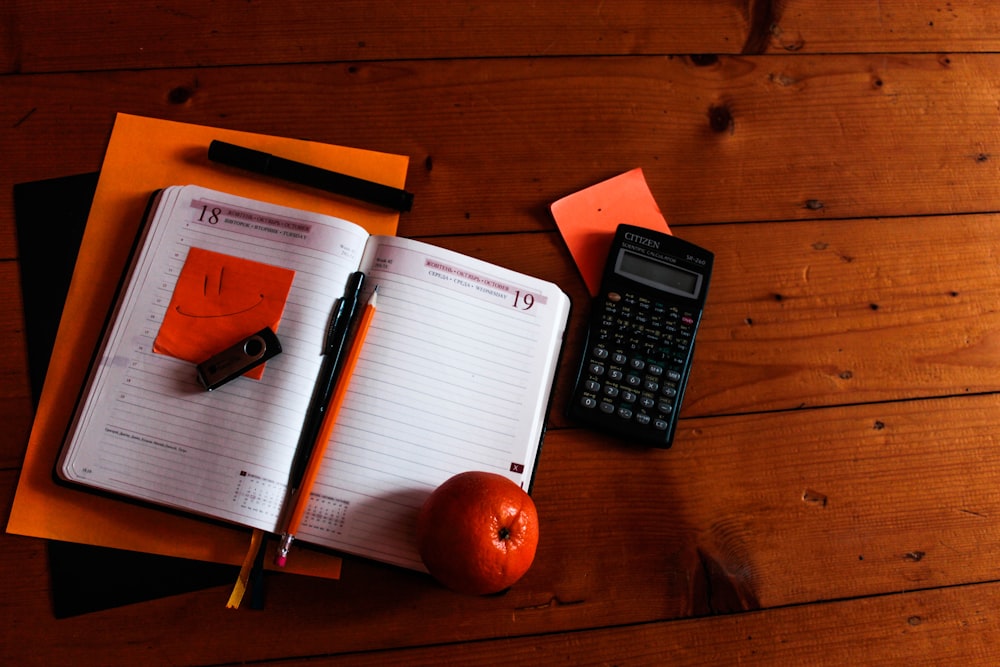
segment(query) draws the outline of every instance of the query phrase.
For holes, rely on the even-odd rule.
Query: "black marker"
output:
[[[411,211],[413,195],[404,190],[283,158],[259,151],[213,139],[209,147],[208,158],[212,161],[322,190],[402,212]]]

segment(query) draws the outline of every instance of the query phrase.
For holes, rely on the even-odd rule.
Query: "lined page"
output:
[[[316,484],[299,538],[414,569],[423,569],[415,545],[414,527],[417,511],[429,492],[453,474],[471,469],[501,473],[525,487],[529,486],[541,440],[551,385],[570,305],[567,297],[554,285],[419,242],[374,236],[365,255],[369,287],[378,284],[378,306]]]
[[[174,507],[271,531],[275,529],[304,415],[320,364],[323,335],[334,300],[342,294],[348,274],[357,268],[368,235],[362,228],[344,221],[189,186],[165,189],[134,268],[132,281],[119,303],[115,325],[108,331],[58,467],[65,479]],[[277,333],[284,352],[267,362],[261,381],[241,377],[209,393],[196,381],[195,364],[151,351],[188,251],[192,246],[290,269],[296,271]]]

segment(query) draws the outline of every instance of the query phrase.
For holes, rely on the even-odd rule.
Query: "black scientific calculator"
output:
[[[605,267],[600,292],[593,302],[586,342],[568,412],[573,419],[645,445],[666,448],[671,446],[690,371],[694,345],[709,284],[714,257],[712,252],[670,235],[630,225],[618,225]]]

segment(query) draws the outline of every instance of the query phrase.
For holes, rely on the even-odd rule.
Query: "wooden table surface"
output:
[[[15,183],[98,170],[116,111],[406,154],[416,205],[398,231],[556,281],[573,297],[574,311],[533,494],[541,515],[542,542],[529,575],[502,597],[453,595],[419,574],[347,558],[340,582],[285,575],[270,576],[266,610],[225,610],[226,585],[63,619],[53,617],[46,545],[42,540],[0,535],[0,663],[13,665],[428,664],[997,664],[1000,660],[1000,304],[1000,2],[875,0],[531,2],[263,2],[11,0],[0,6],[0,449],[0,483],[8,512],[32,421],[12,192]],[[675,446],[666,451],[631,447],[574,426],[563,415],[588,305],[586,292],[547,208],[555,199],[638,166],[676,235],[715,251],[716,265]]]

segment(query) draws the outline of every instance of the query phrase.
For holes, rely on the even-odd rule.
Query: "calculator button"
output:
[[[627,356],[621,353],[616,353],[613,357],[613,362],[620,365],[624,365],[628,360]]]
[[[641,371],[645,368],[646,364],[644,360],[636,358],[631,361],[630,364],[633,369]]]
[[[580,401],[581,405],[585,408],[591,409],[597,407],[597,402],[595,398],[585,396]]]
[[[592,353],[593,357],[597,359],[606,359],[609,355],[608,350],[602,347],[596,347]]]
[[[658,430],[667,430],[669,424],[666,420],[660,419],[656,419],[653,424],[654,428]]]
[[[678,371],[674,370],[670,370],[667,374],[668,378],[672,381],[678,381],[681,379],[681,375]]]
[[[597,392],[601,389],[601,384],[593,380],[587,380],[585,384],[587,390],[593,392]]]
[[[659,411],[664,414],[670,414],[673,410],[673,405],[665,402],[661,402],[658,406]]]
[[[604,388],[604,394],[609,397],[613,398],[617,397],[619,393],[619,390],[616,386],[609,385]]]
[[[670,397],[674,397],[677,395],[677,391],[675,387],[665,386],[662,392],[665,396]]]
[[[627,390],[623,390],[621,396],[622,402],[633,403],[637,400],[638,396],[634,392]]]
[[[648,409],[653,407],[655,404],[655,400],[647,396],[640,397],[640,403],[641,407]]]
[[[627,407],[623,406],[618,408],[617,413],[618,416],[623,419],[631,419],[632,415],[632,410]]]
[[[630,375],[627,379],[628,386],[633,387],[639,387],[642,383],[642,378],[638,376],[634,375]]]
[[[616,369],[612,369],[608,374],[609,379],[615,381],[619,381],[623,378],[623,374],[620,370]]]
[[[659,383],[651,379],[647,379],[644,384],[644,389],[647,391],[654,392],[658,391],[659,387]]]
[[[662,366],[651,364],[648,368],[648,374],[655,376],[660,376],[664,373],[664,369]]]
[[[650,416],[643,413],[637,414],[635,419],[637,423],[644,426],[650,424],[652,420]]]
[[[614,404],[607,402],[601,402],[599,405],[601,412],[608,414],[612,414],[615,412],[615,408]]]
[[[591,374],[598,375],[603,375],[605,371],[605,367],[598,363],[591,363],[589,366],[589,370]]]

